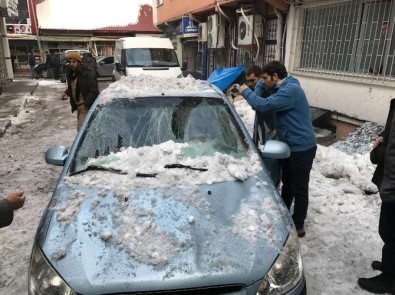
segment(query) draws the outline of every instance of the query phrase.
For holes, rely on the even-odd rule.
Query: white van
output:
[[[168,38],[152,37],[126,37],[116,40],[114,58],[115,68],[113,74],[113,80],[116,80],[120,79],[122,75],[129,76],[138,76],[143,74],[147,74],[160,77],[182,77],[182,72],[173,46],[171,42]]]

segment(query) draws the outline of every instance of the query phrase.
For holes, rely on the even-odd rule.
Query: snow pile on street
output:
[[[349,155],[358,154],[362,154],[369,153],[373,147],[373,143],[375,139],[384,129],[384,125],[373,122],[366,122],[353,132],[350,133],[345,137],[332,145],[332,147],[342,151]]]

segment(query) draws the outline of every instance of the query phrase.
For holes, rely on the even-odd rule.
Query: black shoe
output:
[[[372,293],[378,294],[385,293],[395,294],[395,278],[390,275],[386,273],[381,273],[380,275],[370,278],[360,278],[358,279],[358,283],[361,288],[366,290]]]
[[[382,272],[383,270],[382,266],[382,262],[378,261],[373,261],[371,265],[374,271],[375,270],[380,271]]]
[[[304,229],[305,228],[300,228],[302,229],[296,229],[298,237],[300,238],[304,237],[306,233]]]

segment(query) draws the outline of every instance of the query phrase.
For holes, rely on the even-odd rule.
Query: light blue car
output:
[[[45,156],[47,163],[64,167],[53,195],[39,225],[32,252],[29,274],[29,294],[58,294],[77,295],[120,294],[224,295],[229,294],[307,294],[299,242],[289,213],[277,191],[263,160],[289,157],[289,146],[277,141],[269,141],[257,148],[233,106],[219,89],[207,82],[191,78],[167,79],[143,76],[122,78],[103,91],[90,110],[69,152],[64,146],[55,146],[48,149]]]

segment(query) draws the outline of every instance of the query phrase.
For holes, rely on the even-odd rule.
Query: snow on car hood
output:
[[[269,269],[279,252],[288,234],[291,223],[281,200],[272,184],[266,182],[267,176],[264,171],[260,172],[244,181],[230,181],[212,184],[150,188],[115,187],[104,189],[94,185],[89,186],[72,183],[61,183],[52,204],[50,225],[41,247],[51,263],[70,286],[79,293],[88,294],[91,286],[99,287],[105,293],[115,292],[159,290],[208,285],[203,278],[209,276],[211,285],[232,284],[248,285],[262,278]],[[105,178],[111,178],[113,174],[107,171],[96,171]]]

